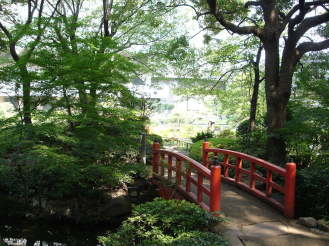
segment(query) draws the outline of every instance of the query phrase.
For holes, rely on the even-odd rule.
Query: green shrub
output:
[[[237,126],[236,133],[237,137],[240,137],[246,134],[248,134],[249,122],[249,120],[245,120],[243,121]]]
[[[329,166],[316,165],[304,169],[298,172],[297,178],[296,197],[296,211],[298,216],[311,216],[317,218],[324,218],[329,219],[329,195],[328,197],[329,189]]]
[[[150,146],[151,145],[155,142],[161,143],[159,144],[161,145],[163,144],[163,140],[161,136],[156,134],[149,134],[151,135],[147,135],[147,142]]]
[[[237,128],[236,132],[237,140],[241,147],[241,152],[254,156],[265,159],[266,149],[266,134],[264,126],[258,119],[256,122],[256,128],[254,131],[250,132],[248,131],[249,125],[249,120],[245,120],[240,123]]]
[[[59,200],[68,197],[81,197],[101,195],[104,187],[113,189],[127,183],[132,181],[134,175],[147,176],[147,170],[144,165],[132,163],[112,162],[111,165],[99,164],[81,164],[77,159],[65,153],[62,153],[61,149],[44,145],[32,145],[30,150],[25,150],[21,153],[13,153],[10,159],[6,160],[0,160],[0,190],[8,194],[19,199],[24,197],[25,203],[32,203],[33,200]]]
[[[225,240],[219,235],[214,233],[206,232],[194,231],[190,231],[192,232],[183,233],[178,236],[171,244],[168,245],[173,246],[229,246],[228,242]]]
[[[222,131],[215,137],[218,138],[235,138],[235,134],[236,136],[235,132],[229,129],[226,129]]]
[[[266,149],[266,133],[264,129],[259,129],[247,134],[241,135],[238,138],[238,143],[240,144],[241,148],[241,152],[260,158],[265,159]]]
[[[204,131],[198,132],[196,136],[191,138],[192,142],[194,143],[201,140],[205,141],[207,139],[212,138],[214,137],[214,133],[208,130],[206,131]]]
[[[226,246],[225,241],[218,235],[207,232],[201,232],[197,230],[206,230],[212,223],[220,221],[217,217],[216,219],[196,205],[186,201],[174,200],[165,200],[158,198],[151,202],[145,203],[134,207],[132,214],[121,226],[116,233],[112,233],[106,236],[100,237],[99,240],[103,245],[108,246],[145,245],[170,245],[174,246],[185,245],[211,245]],[[215,241],[219,244],[209,244]],[[209,240],[208,244],[205,243]]]
[[[208,141],[211,147],[216,148],[227,149],[231,150],[238,151],[241,149],[240,145],[238,144],[236,139],[234,138],[212,138],[208,139]],[[190,150],[190,157],[193,159],[200,161],[202,158],[202,143],[205,142],[201,140],[197,142],[192,144]]]

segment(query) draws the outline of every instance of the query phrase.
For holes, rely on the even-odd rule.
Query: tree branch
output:
[[[298,40],[310,29],[321,24],[325,23],[329,21],[329,13],[326,13],[324,14],[304,19],[296,29],[295,34],[296,32],[296,40]]]
[[[262,6],[262,2],[260,1],[249,1],[245,3],[245,8],[249,8],[251,6],[256,6],[257,7],[258,6]]]
[[[284,16],[281,29],[284,30],[287,24],[292,21],[292,17],[300,8],[300,3],[298,3],[290,10],[286,16]],[[308,2],[304,3],[304,8],[309,9],[311,7],[316,6],[320,6],[324,4],[329,3],[329,0],[317,0],[319,1]]]
[[[326,40],[319,42],[305,42],[300,44],[297,48],[297,55],[299,59],[306,53],[309,52],[314,51],[318,51],[323,50],[329,48],[329,39],[326,39]]]
[[[225,19],[221,13],[217,10],[217,7],[216,0],[207,0],[208,5],[210,9],[210,11],[219,23],[229,31],[231,31],[231,32],[243,35],[253,34],[259,37],[262,35],[263,30],[259,28],[256,26],[243,26],[241,27],[230,22],[226,20]]]

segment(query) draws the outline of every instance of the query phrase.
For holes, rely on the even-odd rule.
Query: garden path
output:
[[[222,182],[222,188],[221,211],[228,221],[223,225],[222,223],[214,228],[215,231],[223,234],[230,242],[232,246],[317,246],[329,246],[329,234],[314,229],[310,229],[298,224],[296,220],[286,219],[281,213],[257,198],[247,193],[232,185]]]

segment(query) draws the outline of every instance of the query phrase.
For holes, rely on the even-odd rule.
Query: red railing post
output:
[[[240,183],[241,181],[241,174],[240,170],[242,169],[242,160],[241,158],[237,158],[236,160],[235,173],[235,183]]]
[[[211,169],[210,191],[210,212],[219,212],[220,210],[220,205],[221,193],[220,195],[221,189],[221,167],[219,166],[213,166]]]
[[[296,174],[296,164],[294,163],[287,163],[286,166],[285,185],[284,190],[285,190],[284,207],[284,215],[290,218],[294,217],[295,197]]]
[[[205,150],[209,148],[209,142],[203,142],[202,147],[202,164],[207,167],[208,167],[208,157],[209,159],[208,155],[209,156],[207,151]]]
[[[160,144],[158,142],[154,142],[152,146],[152,163],[153,173],[153,177],[156,173],[157,175],[159,171],[160,153],[157,151],[160,150]]]

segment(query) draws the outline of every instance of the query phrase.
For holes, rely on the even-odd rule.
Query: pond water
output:
[[[103,235],[107,232],[116,228],[120,225],[119,221],[115,224],[91,225],[79,225],[64,223],[33,222],[26,220],[18,220],[0,219],[0,242],[0,246],[4,245],[21,246],[98,246],[97,237]]]

